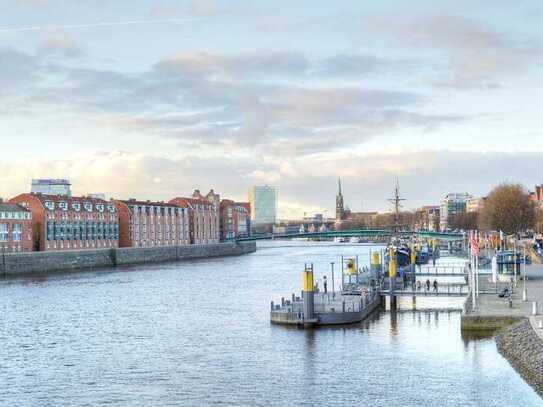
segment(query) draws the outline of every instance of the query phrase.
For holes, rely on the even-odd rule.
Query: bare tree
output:
[[[535,205],[530,199],[529,194],[521,184],[503,183],[491,191],[487,198],[481,211],[480,222],[481,227],[488,230],[502,231],[508,234],[512,234],[520,232],[533,227],[535,218]]]

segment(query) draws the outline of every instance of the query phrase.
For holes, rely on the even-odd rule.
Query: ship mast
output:
[[[400,214],[402,206],[401,202],[406,200],[402,198],[401,199],[399,181],[397,177],[394,188],[394,197],[388,201],[393,204],[393,218],[394,222],[393,227],[393,232],[396,236],[401,230],[402,226],[400,222],[401,221]]]

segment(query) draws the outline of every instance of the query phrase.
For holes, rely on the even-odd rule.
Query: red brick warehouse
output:
[[[65,195],[50,195],[26,193],[11,199],[10,203],[18,204],[32,211],[32,222],[36,246],[42,251],[93,249],[118,247],[119,232],[119,222],[117,209],[114,204],[101,199],[86,197],[69,197]]]

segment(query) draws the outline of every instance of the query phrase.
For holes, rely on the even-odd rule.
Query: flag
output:
[[[480,249],[478,240],[477,236],[476,231],[470,231],[470,235],[469,236],[472,253],[474,256],[478,257],[480,253]]]

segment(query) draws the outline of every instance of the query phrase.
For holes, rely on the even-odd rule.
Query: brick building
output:
[[[32,229],[32,213],[25,208],[17,204],[5,203],[0,200],[0,253],[15,252],[32,251],[34,248]]]
[[[250,210],[247,210],[246,206],[240,203],[235,202],[231,200],[222,200],[220,206],[220,234],[222,240],[241,237],[245,237],[249,236],[250,226]]]
[[[198,244],[217,243],[220,239],[220,229],[219,216],[220,200],[219,195],[215,194],[212,189],[206,196],[201,195],[199,191],[195,189],[192,198],[184,198],[180,197],[170,200],[169,203],[187,209],[189,217],[189,238],[190,244]]]
[[[50,195],[26,193],[11,199],[10,203],[18,204],[32,211],[32,221],[35,244],[41,251],[72,250],[109,248],[118,247],[119,232],[119,223],[117,210],[114,204],[101,199],[85,197],[72,197],[60,195]]]
[[[189,231],[189,221],[188,208],[169,203],[145,201],[139,201],[133,199],[126,201],[114,200],[119,216],[120,232],[119,247],[147,247],[176,246],[189,244],[190,240]]]

